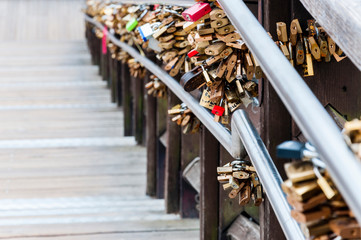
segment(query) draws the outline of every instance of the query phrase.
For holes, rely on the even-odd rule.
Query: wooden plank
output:
[[[217,209],[219,209],[219,190],[216,186],[218,185],[216,169],[219,163],[219,143],[208,129],[202,128],[200,155],[201,173],[201,181],[200,204],[200,222],[201,240],[217,240],[219,232],[218,230],[219,218]]]
[[[179,213],[180,204],[180,174],[181,142],[181,134],[180,127],[167,116],[167,142],[165,164],[165,201],[166,209],[167,213]],[[168,89],[168,109],[169,109],[176,105],[181,103],[177,96]]]
[[[135,239],[199,239],[198,220],[182,220],[176,215],[166,215],[163,201],[151,199],[144,195],[146,188],[146,152],[144,148],[135,145],[133,138],[123,136],[123,114],[109,100],[115,101],[118,95],[124,99],[124,95],[116,92],[119,88],[114,80],[119,78],[114,70],[116,62],[109,59],[108,69],[111,75],[112,98],[97,74],[98,68],[90,65],[89,61],[82,62],[85,48],[79,46],[79,42],[51,43],[44,42],[32,44],[27,41],[23,46],[18,43],[1,44],[0,63],[13,51],[14,53],[0,70],[2,87],[0,91],[0,117],[2,121],[0,128],[0,212],[0,238],[37,239]],[[55,0],[50,1],[38,0],[14,0],[0,2],[0,8],[10,10],[0,17],[0,25],[16,29],[8,34],[8,39],[34,39],[41,37],[56,39],[73,38],[77,33],[83,35],[82,27],[68,26],[73,20],[83,25],[82,13],[78,11],[81,1]],[[100,57],[100,40],[94,39],[94,43],[89,43],[95,59]],[[165,126],[160,125],[153,128],[157,136],[156,141],[165,130]],[[126,91],[131,89],[129,71],[122,71],[122,78],[129,82]],[[27,60],[32,58],[34,67],[22,66]],[[166,108],[158,116],[165,121]],[[76,54],[69,55],[70,50],[81,48]],[[164,158],[157,163],[160,168],[164,166]],[[126,107],[132,110],[131,97]],[[66,21],[58,21],[65,15],[69,16]],[[90,28],[87,37],[91,41]],[[84,67],[72,67],[73,63]],[[30,23],[35,27],[26,29]],[[37,54],[36,49],[45,48]],[[137,87],[144,87],[142,82]],[[49,9],[57,9],[56,13]],[[157,141],[155,145],[162,146]],[[50,54],[44,53],[49,50]]]
[[[252,222],[245,217],[241,215],[236,219],[228,230],[227,232],[227,236],[231,238],[233,240],[241,240],[245,239],[250,240],[259,240],[260,238],[260,227],[256,224]]]
[[[83,39],[84,35],[83,13],[81,11],[84,3],[82,0],[66,1],[52,1],[42,0],[36,1],[34,0],[30,1],[15,0],[11,1],[1,1],[1,8],[4,12],[1,19],[3,23],[1,27],[7,32],[0,33],[0,41],[22,41],[51,40],[55,40],[63,39],[74,40]],[[56,11],[48,10],[50,9],[56,9]],[[68,18],[63,18],[63,16],[68,16]]]
[[[130,232],[128,233],[151,231],[165,231],[196,230],[196,220],[179,221],[179,220],[147,221],[130,221],[108,222],[78,223],[49,225],[52,227],[45,227],[42,225],[36,227],[33,225],[23,225],[20,230],[18,226],[13,226],[1,227],[0,234],[3,238],[15,238],[24,236],[24,232],[28,236],[46,237],[50,235],[55,237],[64,235],[68,235],[65,233],[71,233],[72,235],[89,234],[96,234],[110,232]]]
[[[316,0],[300,0],[300,1],[316,20],[326,31],[341,48],[360,71],[361,69],[361,49],[360,45],[361,35],[361,15],[360,17],[361,6],[358,1],[348,0],[338,1]]]
[[[177,240],[182,240],[186,239],[191,240],[199,240],[199,231],[195,230],[178,231],[159,231],[155,232],[151,231],[147,232],[136,232],[126,233],[128,232],[120,233],[102,234],[80,235],[66,236],[56,237],[57,240],[97,240],[101,238],[103,240],[108,240],[131,239],[137,239],[160,240],[166,240],[170,239]],[[38,240],[38,238],[29,237],[31,238],[17,238],[17,240]],[[42,240],[53,240],[53,237],[42,237]]]
[[[199,218],[199,213],[196,207],[199,206],[199,200],[197,203],[197,199],[199,199],[199,193],[187,182],[181,177],[180,186],[180,214],[182,218]],[[183,175],[183,171],[192,160],[200,155],[200,136],[199,132],[194,134],[186,134],[188,135],[182,134],[181,137],[181,175]]]

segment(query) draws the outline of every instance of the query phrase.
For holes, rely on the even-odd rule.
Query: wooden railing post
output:
[[[117,88],[116,92],[117,98],[116,96],[118,106],[122,106],[122,83],[121,79],[122,73],[122,62],[117,60],[116,59],[115,65],[117,74],[116,75],[116,88]]]
[[[146,95],[146,118],[147,116],[146,125],[146,136],[147,158],[147,178],[146,193],[148,196],[155,197],[157,192],[157,146],[158,142],[157,137],[157,98],[150,95]],[[147,71],[146,80],[144,81],[148,82],[150,78],[151,73]]]
[[[144,126],[145,122],[144,109],[144,79],[140,77],[131,77],[131,79],[133,87],[133,99],[134,129],[135,138],[138,144],[146,145],[145,144],[145,137]]]
[[[127,63],[125,62],[126,63],[122,63],[121,73],[122,91],[122,101],[123,105],[124,121],[124,136],[133,136],[133,122],[132,115],[133,117],[132,110],[132,105],[133,103],[131,91],[131,80],[129,68]]]
[[[187,182],[183,179],[182,175],[184,170],[190,162],[200,155],[200,133],[195,133],[193,134],[181,134],[181,169],[180,192],[180,213],[181,217],[186,218],[195,218],[199,217],[199,213],[196,207],[198,205],[199,209],[199,202],[195,201],[197,197],[199,200],[199,195],[197,191]],[[201,177],[199,176],[199,182]]]
[[[218,224],[219,220],[218,218],[219,200],[219,193],[217,177],[217,172],[216,170],[219,163],[219,142],[215,138],[210,131],[203,126],[201,136],[201,152],[200,156],[201,172],[201,181],[200,204],[200,222],[201,240],[218,240]]]
[[[180,189],[179,187],[180,183],[180,161],[181,153],[180,155],[181,147],[181,136],[180,127],[174,122],[172,122],[170,117],[167,117],[167,131],[168,135],[167,144],[166,154],[165,171],[165,197],[166,213],[179,213]],[[179,104],[182,102],[176,97],[177,96],[168,89],[168,110],[175,105]]]

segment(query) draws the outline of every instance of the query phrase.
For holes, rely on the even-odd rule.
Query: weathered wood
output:
[[[195,200],[198,193],[191,185],[182,178],[181,177],[180,192],[180,214],[182,218],[196,218],[200,215],[196,207],[199,203]],[[188,135],[182,134],[181,137],[181,147],[182,145],[181,152],[181,176],[184,170],[191,161],[195,158],[199,156],[200,152],[199,143],[200,145],[200,136],[199,132],[194,134],[186,134]],[[201,176],[198,177],[201,178]]]
[[[157,141],[158,143],[157,136],[157,121],[156,123],[157,117],[157,100],[154,96],[146,95],[146,114],[147,118],[146,125],[146,136],[147,158],[147,181],[146,194],[153,197],[156,196],[157,188]],[[148,83],[150,74],[148,71],[146,79]]]
[[[350,0],[337,1],[319,0],[299,0],[317,21],[341,48],[356,66],[361,71],[361,48],[360,44],[361,38],[361,15],[359,14],[361,10],[361,6],[358,1]]]
[[[167,116],[167,142],[165,168],[165,201],[166,209],[167,213],[178,213],[180,206],[180,171],[181,145],[181,134],[180,127]],[[173,106],[182,103],[175,94],[168,90],[168,109],[172,108]]]
[[[256,224],[252,222],[245,217],[241,215],[237,217],[237,218],[232,224],[230,228],[229,228],[227,232],[227,236],[231,238],[233,240],[245,240],[243,239],[252,240],[259,240],[260,238],[260,227]]]
[[[201,240],[218,240],[218,228],[219,218],[217,209],[219,209],[219,193],[216,169],[219,163],[219,143],[212,134],[210,131],[205,128],[202,128],[201,139],[200,157],[201,159],[201,181],[200,204],[200,222]]]
[[[277,144],[287,140],[291,139],[291,117],[268,80],[266,78],[263,83],[263,87],[264,91],[263,96],[263,106],[261,110],[261,119],[263,119],[263,123],[261,123],[261,136],[278,170],[283,178],[285,175],[283,165],[287,160],[283,160],[277,159],[275,154]],[[276,22],[283,21],[289,23],[290,21],[290,8],[291,6],[290,1],[274,0],[266,0],[264,3],[264,7],[263,20],[265,29],[270,32],[273,36],[277,36],[276,31]],[[270,205],[269,201],[264,201],[260,208],[260,218],[261,238],[262,240],[279,239],[286,239],[276,217]]]
[[[110,74],[109,78],[110,84],[111,101],[114,103],[118,102],[117,101],[118,94],[117,93],[118,88],[117,87],[117,65],[116,60],[111,58],[111,55],[109,55],[109,70]]]
[[[220,232],[219,235],[224,237],[220,239],[223,239],[226,234],[225,230],[227,229],[238,216],[243,210],[244,212],[244,207],[240,206],[238,202],[240,200],[237,198],[232,199],[228,197],[229,191],[227,191],[223,190],[222,184],[218,183],[219,189],[219,228]],[[220,162],[219,166],[222,166],[234,160],[223,146],[221,146],[220,149]]]
[[[133,94],[133,108],[134,130],[135,138],[138,144],[145,144],[145,130],[144,126],[145,122],[144,107],[144,79],[139,77],[135,78],[136,77],[131,77],[132,86]]]
[[[133,97],[131,93],[131,79],[128,64],[126,63],[122,63],[121,74],[122,94],[123,111],[124,115],[124,136],[131,136],[134,134],[133,131],[133,118],[132,120],[133,113],[132,115],[133,107]]]
[[[166,123],[167,119],[167,99],[163,98],[157,100],[157,154],[157,163],[156,167],[157,177],[157,198],[164,198],[165,176],[165,164],[166,146],[162,143],[161,138],[165,133],[166,135],[167,127]]]
[[[107,82],[108,89],[110,86],[110,81],[109,62],[109,50],[107,47],[107,53],[105,54],[102,53],[101,58],[101,75],[103,80]],[[100,47],[102,47],[101,45]]]
[[[169,231],[163,230],[155,232],[151,231],[145,232],[130,232],[114,233],[110,233],[104,234],[98,233],[83,235],[66,236],[56,237],[56,240],[99,240],[100,237],[103,240],[133,239],[161,240],[166,240],[170,239],[175,240],[185,240],[183,239],[192,240],[199,240],[199,231],[195,230],[186,230],[188,231],[176,230]],[[17,238],[17,240],[37,240],[40,238],[24,238],[20,237],[22,238]],[[53,240],[55,237],[41,237],[42,240]]]
[[[3,30],[0,34],[0,41],[5,42],[17,41],[20,42],[33,42],[41,40],[60,41],[84,40],[84,18],[81,10],[84,6],[84,0],[78,0],[71,1],[55,0],[50,1],[46,0],[39,0],[35,1],[17,0],[11,1],[8,0],[4,1],[0,1],[0,7],[3,11],[0,17],[0,21],[2,25]]]
[[[0,71],[1,86],[0,95],[0,117],[2,121],[0,128],[0,177],[1,189],[0,210],[2,214],[0,221],[0,239],[22,239],[109,239],[167,239],[171,237],[178,240],[186,238],[192,240],[199,239],[198,220],[181,220],[177,215],[166,215],[163,200],[157,200],[144,196],[146,174],[146,150],[142,147],[136,146],[134,138],[122,136],[123,116],[115,104],[110,103],[109,94],[97,73],[97,66],[88,66],[90,62],[71,62],[72,56],[68,56],[71,67],[56,61],[32,67],[24,66],[20,60],[18,66],[7,68]],[[54,0],[52,1],[32,0],[5,1],[11,10],[18,2],[28,6],[27,2],[33,2],[32,8],[37,9],[39,3],[47,3],[46,6],[53,6],[54,2],[68,2],[67,17],[72,18],[72,12],[82,15],[79,10],[70,8],[73,1]],[[35,51],[37,43],[33,46],[28,42],[23,45],[19,43],[4,53],[0,50],[0,59],[5,58],[10,51],[31,48],[33,52],[28,51],[29,58],[38,59],[43,52],[39,53]],[[46,49],[58,48],[53,55],[65,55],[62,50],[78,48],[80,42],[71,43],[42,45]],[[47,9],[50,13],[55,11]],[[25,8],[21,11],[28,12]]]
[[[306,77],[305,81],[321,103],[321,104],[325,106],[329,104],[348,120],[352,120],[354,118],[358,118],[361,114],[361,97],[358,90],[361,88],[361,82],[359,81],[361,77],[361,73],[354,64],[353,65],[348,57],[340,62],[336,62],[333,58],[329,63],[314,61],[314,69],[315,75],[312,77]],[[311,18],[310,14],[304,7],[300,1],[292,0],[292,14],[295,18],[299,18],[301,22],[306,22],[306,20]],[[297,136],[301,133],[296,126],[294,129],[293,136]],[[296,69],[301,73],[302,71],[302,67]],[[325,79],[327,79],[327,83],[325,86]]]
[[[116,81],[117,81],[116,85],[117,91],[116,89],[117,101],[117,106],[122,106],[122,86],[121,75],[122,65],[121,61],[116,61],[115,65],[116,67],[117,74],[115,75],[117,76]]]

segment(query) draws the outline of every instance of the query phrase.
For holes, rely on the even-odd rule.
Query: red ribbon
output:
[[[102,54],[105,54],[103,55],[107,54],[107,37],[108,31],[106,25],[103,30],[102,46]]]

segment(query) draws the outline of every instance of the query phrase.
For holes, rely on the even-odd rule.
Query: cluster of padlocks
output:
[[[196,118],[192,112],[187,106],[185,103],[181,103],[183,104],[178,104],[174,106],[170,109],[168,110],[168,114],[172,116],[172,121],[178,123],[176,124],[182,127],[183,127],[183,134],[193,133],[197,133],[199,130],[201,123],[198,118]]]
[[[301,24],[306,26],[303,29],[298,19],[294,19],[290,25],[289,38],[288,36],[286,23],[282,22],[277,22],[277,31],[278,41],[275,42],[280,48],[283,53],[289,60],[292,66],[298,65],[302,65],[303,71],[305,77],[314,75],[313,59],[319,62],[323,60],[326,62],[331,62],[331,56],[333,56],[338,63],[346,57],[341,48],[337,46],[330,36],[327,34],[321,26],[317,26],[315,20],[307,20],[307,22]],[[302,30],[306,28],[307,35]]]
[[[262,203],[263,199],[262,192],[262,187],[259,180],[255,169],[249,161],[242,160],[238,160],[228,163],[222,167],[217,168],[218,177],[218,181],[223,185],[223,190],[232,190],[228,193],[229,198],[236,198],[238,195],[238,201],[239,205],[244,206],[250,203],[251,199],[254,205],[258,206]]]
[[[213,0],[199,1],[189,8],[156,4],[132,5],[100,1],[88,0],[86,13],[107,27],[103,32],[95,28],[96,37],[103,39],[105,46],[111,53],[112,58],[128,63],[132,77],[142,78],[145,74],[145,68],[129,55],[107,40],[106,35],[111,32],[122,41],[137,48],[141,54],[154,53],[163,69],[171,76],[179,80],[184,89],[200,100],[199,104],[212,112],[215,121],[229,127],[231,114],[240,107],[246,108],[259,106],[259,82],[263,75],[260,65],[217,2]],[[285,164],[285,169],[288,179],[281,185],[292,208],[292,216],[301,226],[306,237],[317,239],[359,239],[361,230],[352,213],[333,183],[324,163],[320,160],[316,150],[308,143],[287,142],[278,146],[278,157],[283,158],[303,160]],[[327,33],[313,19],[303,23],[296,19],[291,22],[289,30],[284,22],[277,22],[277,44],[293,66],[302,65],[305,76],[314,76],[313,60],[331,62],[333,58],[338,62],[345,58],[344,54]],[[246,205],[252,201],[257,206],[262,203],[262,188],[255,170],[247,160],[236,160],[218,168],[218,181],[223,184],[224,190],[230,190],[229,197],[235,199],[238,195],[240,205]],[[198,132],[201,123],[184,103],[175,106],[168,110],[172,121],[183,127],[183,134]],[[355,154],[361,159],[361,120],[355,120],[346,124],[343,132],[347,143]],[[145,86],[149,95],[161,98],[167,94],[166,87],[157,76],[153,75]]]
[[[292,141],[287,141],[278,146],[277,153],[278,157],[302,160],[285,164],[285,171],[288,179],[282,183],[282,189],[287,195],[287,199],[292,208],[291,215],[300,224],[305,236],[311,238],[322,240],[335,239],[360,239],[361,235],[361,228],[357,221],[336,187],[327,171],[327,167],[324,162],[320,160],[319,156],[315,148],[309,143],[304,143]],[[361,145],[361,121],[357,119],[346,123],[343,132],[346,142],[357,157],[361,159],[360,153]]]
[[[105,38],[108,31],[119,36],[120,40],[136,47],[143,55],[149,52],[154,52],[165,70],[173,77],[180,78],[185,90],[193,93],[200,98],[200,105],[211,110],[215,116],[214,120],[229,125],[228,115],[242,105],[246,108],[250,105],[259,106],[258,94],[259,96],[258,84],[263,75],[261,68],[259,64],[216,1],[201,1],[189,8],[156,4],[142,5],[130,5],[107,1],[99,1],[89,0],[86,13],[105,25],[108,30],[103,32],[97,29],[95,34],[100,38]],[[292,64],[303,65],[305,70],[305,76],[312,76],[314,71],[312,59],[319,61],[323,58],[328,63],[333,55],[338,62],[344,58],[343,52],[323,29],[312,20],[307,21],[307,26],[295,19],[291,22],[289,33],[286,24],[282,22],[277,22],[277,29],[278,41],[275,42]],[[116,46],[110,42],[106,42],[112,57],[129,63],[131,74],[135,77],[143,76],[142,66]],[[308,32],[307,36],[304,32]]]

